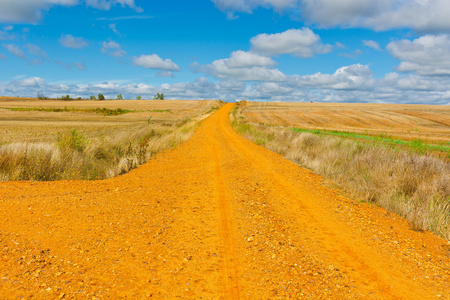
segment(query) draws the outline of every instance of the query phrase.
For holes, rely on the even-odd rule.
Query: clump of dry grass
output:
[[[306,132],[297,132],[285,127],[250,124],[241,116],[236,117],[236,113],[232,115],[234,128],[245,137],[275,152],[282,154],[288,159],[308,168],[321,175],[334,181],[344,188],[352,196],[368,202],[375,203],[405,217],[416,230],[430,230],[450,240],[450,163],[438,158],[404,150],[394,149],[387,146],[379,145],[330,136],[322,136]]]
[[[194,119],[188,119],[161,124],[146,124],[124,127],[112,134],[88,137],[82,132],[75,129],[58,133],[54,143],[13,143],[0,146],[0,181],[26,180],[37,181],[44,181],[74,179],[85,179],[89,180],[110,178],[125,173],[149,160],[154,154],[176,146],[190,138],[201,122],[209,114],[205,114]]]

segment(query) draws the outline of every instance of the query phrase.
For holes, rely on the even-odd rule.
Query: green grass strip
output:
[[[343,131],[331,131],[316,129],[311,129],[291,128],[295,132],[307,132],[319,135],[321,134],[325,135],[342,137],[347,138],[359,139],[368,140],[393,146],[404,146],[408,147],[416,152],[423,153],[429,150],[434,151],[447,152],[450,158],[450,143],[444,143],[440,145],[426,144],[421,139],[416,139],[409,141],[394,139],[383,134],[377,136],[373,136],[366,134],[355,133]]]
[[[95,113],[104,115],[109,116],[115,116],[131,112],[135,112],[135,110],[128,110],[119,108],[115,109],[103,108],[74,108],[66,107],[62,108],[50,107],[12,107],[14,108],[8,107],[0,107],[0,109],[7,109],[7,110],[23,112],[28,111],[53,112],[78,112]]]

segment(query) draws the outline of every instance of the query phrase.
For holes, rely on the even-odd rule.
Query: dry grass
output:
[[[234,128],[242,135],[267,148],[283,155],[288,159],[306,167],[323,176],[332,180],[341,186],[352,196],[368,202],[375,203],[409,219],[413,229],[432,231],[450,240],[450,165],[447,161],[424,154],[393,148],[386,145],[370,143],[332,136],[319,135],[306,132],[294,132],[291,128],[280,126],[269,126],[249,123],[242,113],[246,110],[238,109],[232,116]]]
[[[99,179],[110,178],[126,172],[147,161],[154,154],[177,145],[190,137],[203,119],[222,104],[217,101],[75,101],[76,109],[63,111],[42,109],[32,109],[20,110],[0,109],[0,181],[17,180]],[[67,107],[67,101],[34,100],[0,101],[0,107],[45,107],[43,108]],[[91,109],[101,109],[105,108],[115,110],[119,108],[132,111],[124,115],[96,115]]]

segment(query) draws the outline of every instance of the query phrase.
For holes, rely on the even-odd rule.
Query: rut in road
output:
[[[449,299],[450,255],[449,243],[431,234],[412,231],[404,220],[382,209],[347,199],[320,177],[237,135],[231,128],[228,114],[234,105],[229,104],[205,120],[192,139],[173,150],[158,155],[151,161],[126,175],[103,181],[67,181],[38,183],[16,182],[0,183],[0,294],[6,299],[33,296],[37,299],[72,298],[232,299]]]

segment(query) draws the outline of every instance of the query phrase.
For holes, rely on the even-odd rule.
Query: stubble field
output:
[[[450,106],[424,105],[383,104],[331,103],[300,103],[278,102],[248,102],[246,106],[242,108],[242,112],[249,122],[275,125],[288,126],[307,129],[322,129],[366,133],[370,135],[378,135],[382,134],[406,140],[420,139],[432,143],[450,143]]]

